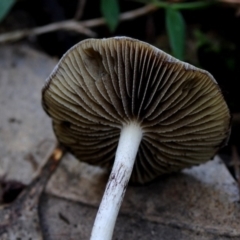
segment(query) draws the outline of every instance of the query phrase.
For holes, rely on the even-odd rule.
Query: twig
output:
[[[90,37],[94,37],[97,35],[93,31],[88,28],[104,25],[106,23],[104,19],[105,18],[95,18],[97,19],[93,19],[79,22],[75,20],[74,19],[60,22],[53,23],[48,25],[31,29],[20,30],[2,34],[0,36],[0,43],[3,43],[11,41],[16,41],[29,36],[38,35],[42,34],[59,30],[70,30],[78,32]],[[145,6],[135,10],[130,11],[120,14],[119,21],[125,21],[133,19],[144,15],[154,11],[158,9],[156,6],[148,5]]]
[[[81,19],[82,15],[83,15],[83,11],[86,3],[86,0],[78,0],[78,4],[76,13],[75,14],[74,19],[77,20]]]
[[[65,153],[65,149],[61,146],[57,145],[51,152],[42,168],[39,171],[36,177],[32,181],[28,187],[24,190],[12,204],[0,206],[0,239],[17,239],[20,235],[22,239],[34,239],[43,240],[39,219],[38,209],[39,201],[45,186],[51,176],[56,169],[59,164],[61,159]]]
[[[82,24],[74,20],[68,20],[66,21],[58,22],[47,25],[41,27],[37,27],[32,29],[28,29],[15,31],[3,34],[0,35],[0,43],[12,41],[15,41],[29,36],[38,35],[42,34],[59,30],[70,30],[78,32],[90,37],[95,37],[97,33],[95,33],[89,29],[85,28]]]
[[[119,19],[119,21],[126,21],[131,20],[138,17],[145,15],[149,13],[157,10],[158,8],[158,7],[151,5],[147,5],[145,6],[135,10],[130,11],[120,14]],[[81,23],[83,26],[91,28],[91,27],[95,27],[100,26],[106,24],[105,19],[103,18],[98,18],[94,19],[83,21]]]

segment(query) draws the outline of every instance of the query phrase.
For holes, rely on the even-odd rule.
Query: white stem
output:
[[[126,188],[130,178],[134,164],[136,156],[142,137],[142,130],[140,126],[135,123],[131,123],[131,124],[124,126],[121,132],[117,150],[113,167],[98,211],[94,224],[91,235],[91,240],[111,240],[117,216],[125,193]]]

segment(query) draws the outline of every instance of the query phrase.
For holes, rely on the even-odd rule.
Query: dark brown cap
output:
[[[44,109],[52,118],[54,131],[60,143],[64,145],[80,160],[95,165],[111,168],[113,163],[121,129],[134,121],[142,127],[143,136],[136,159],[131,179],[135,182],[144,183],[153,179],[162,174],[179,170],[207,161],[214,156],[218,149],[226,143],[230,130],[230,113],[217,83],[209,73],[184,62],[178,60],[158,49],[146,43],[126,37],[118,37],[106,39],[89,39],[81,42],[69,50],[60,61],[47,81],[42,93],[42,101]]]

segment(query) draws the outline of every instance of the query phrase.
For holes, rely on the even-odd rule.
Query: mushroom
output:
[[[102,239],[107,240],[112,238],[115,222],[130,178],[131,182],[146,183],[165,173],[173,172],[208,161],[215,155],[218,149],[226,144],[230,130],[230,114],[219,87],[212,75],[187,63],[178,60],[158,49],[146,43],[126,37],[117,37],[105,39],[87,39],[72,47],[62,58],[48,79],[42,93],[42,103],[45,110],[52,118],[53,128],[58,140],[62,144],[80,160],[93,165],[98,165],[112,170],[97,214],[91,235],[91,240]]]

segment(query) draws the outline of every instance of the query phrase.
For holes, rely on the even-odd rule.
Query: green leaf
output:
[[[101,10],[102,14],[104,17],[110,30],[111,31],[113,32],[116,28],[118,24],[119,20],[119,5],[118,0],[101,0]]]
[[[173,55],[177,58],[182,60],[184,59],[185,43],[185,29],[186,29],[184,20],[181,13],[177,10],[170,7],[166,8],[166,16],[165,14],[166,27]]]
[[[0,0],[0,22],[4,19],[7,14],[15,2],[17,0]]]

